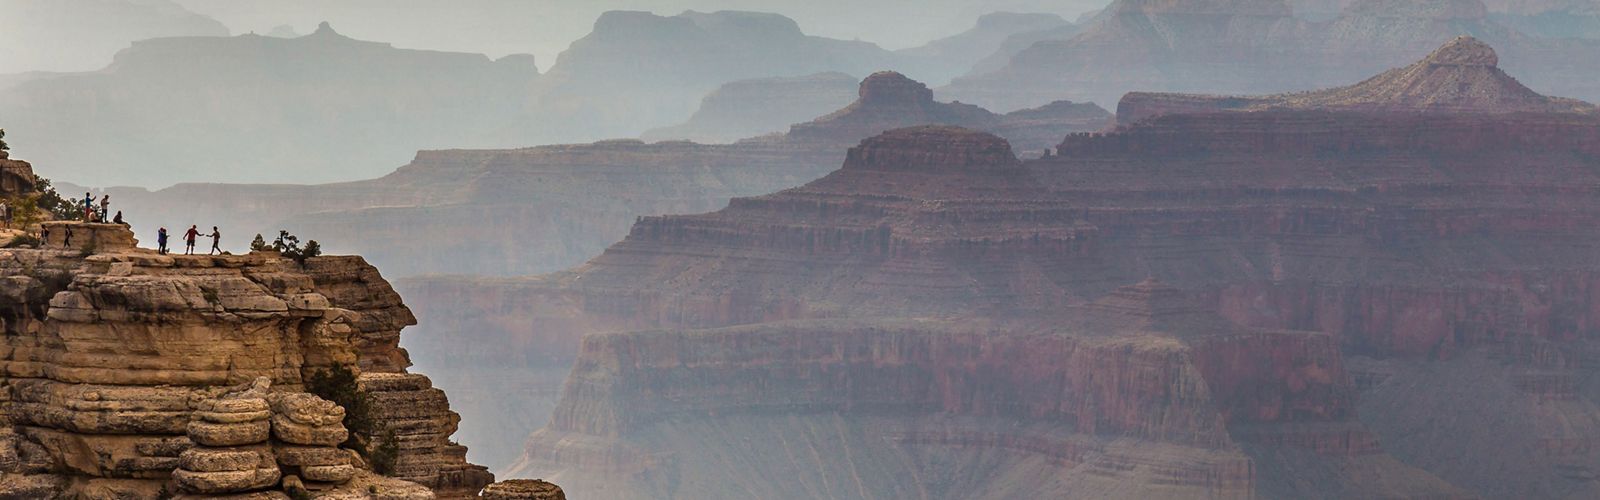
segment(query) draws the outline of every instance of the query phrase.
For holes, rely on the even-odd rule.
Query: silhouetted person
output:
[[[50,231],[49,226],[41,226],[40,243],[41,247],[49,245],[49,241]]]
[[[217,226],[213,226],[213,232],[209,235],[213,241],[210,252],[208,250],[208,255],[214,253],[219,254],[223,253],[219,246],[221,234]]]
[[[71,225],[64,225],[64,234],[63,247],[70,247],[71,244],[70,241],[73,236],[73,231]]]
[[[123,219],[123,213],[119,210],[115,215],[113,219],[113,223],[120,225],[125,225],[125,226],[129,225]]]
[[[107,222],[109,215],[109,194],[103,196],[100,202],[100,207],[98,220],[102,222]]]
[[[161,227],[158,232],[157,243],[158,241],[158,253],[164,255],[168,253],[168,241],[169,237],[167,229],[165,227]]]
[[[197,225],[192,225],[184,235],[186,243],[186,255],[193,255],[196,239],[199,234],[197,229]]]

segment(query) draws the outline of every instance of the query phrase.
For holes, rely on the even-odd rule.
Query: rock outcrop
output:
[[[1102,133],[1070,135],[1046,159],[1018,160],[998,136],[937,126],[893,131],[861,142],[839,170],[798,188],[733,200],[717,213],[642,218],[623,241],[573,271],[513,281],[414,280],[407,287],[493,308],[451,343],[537,346],[522,355],[546,357],[575,345],[577,359],[548,425],[534,434],[514,473],[554,479],[575,495],[628,497],[791,496],[983,498],[1209,496],[1301,497],[1586,497],[1594,492],[1586,477],[1600,462],[1592,443],[1600,410],[1592,390],[1600,261],[1595,258],[1600,115],[1582,110],[1445,107],[1421,112],[1346,99],[1341,109],[1267,107],[1161,114]]]
[[[279,495],[297,489],[357,498],[382,489],[389,498],[470,497],[493,479],[484,469],[465,463],[464,449],[446,441],[457,423],[441,393],[391,404],[394,387],[370,389],[373,403],[364,416],[403,437],[394,462],[430,464],[427,475],[400,469],[398,476],[432,487],[376,475],[347,448],[346,408],[303,391],[315,374],[342,367],[361,373],[361,381],[403,378],[412,386],[427,385],[424,375],[404,373],[406,354],[397,347],[399,329],[415,321],[377,271],[357,257],[315,257],[302,266],[275,255],[169,256],[133,247],[133,238],[124,226],[57,222],[45,224],[51,235],[39,249],[13,248],[0,253],[0,316],[6,329],[0,354],[0,421],[7,431],[0,438],[0,497],[154,498],[161,492],[208,497],[227,494]],[[404,442],[412,429],[427,438]],[[363,429],[362,440],[382,439]],[[77,235],[70,244],[61,238],[69,231]]]
[[[33,173],[31,164],[25,161],[11,159],[9,151],[0,150],[0,196],[14,197],[35,191],[36,178]]]
[[[878,72],[861,81],[858,99],[847,107],[809,122],[794,125],[783,138],[790,141],[846,144],[890,130],[920,125],[949,125],[1003,133],[1022,151],[1038,152],[1050,147],[1065,133],[1096,130],[1107,124],[1109,116],[1101,107],[1086,103],[1056,102],[1043,107],[999,115],[979,107],[960,103],[935,102],[933,92],[925,85],[895,72]]]

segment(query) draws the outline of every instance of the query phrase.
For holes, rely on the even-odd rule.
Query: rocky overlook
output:
[[[410,311],[378,272],[358,257],[314,257],[300,264],[272,253],[212,256],[163,255],[136,247],[133,236],[121,225],[45,222],[47,237],[40,248],[10,248],[0,251],[0,314],[6,331],[0,346],[0,495],[10,498],[210,498],[237,493],[256,498],[288,498],[284,493],[343,498],[468,498],[494,479],[484,468],[465,462],[466,449],[450,440],[460,420],[426,376],[406,372],[410,358],[398,345],[401,329],[416,322]],[[310,393],[321,377],[340,369],[356,374],[347,389],[366,395],[359,414]],[[368,448],[360,455],[348,448],[347,438]],[[393,446],[382,459],[373,451]]]
[[[937,498],[1146,497],[1582,497],[1595,495],[1600,406],[1593,396],[1597,260],[1599,116],[1564,110],[1399,112],[1346,100],[1342,109],[1268,108],[1162,114],[1102,133],[1068,135],[1047,158],[1019,161],[1000,138],[977,131],[928,127],[888,132],[858,144],[842,168],[804,186],[732,201],[717,213],[643,217],[624,239],[578,269],[534,278],[489,281],[415,280],[406,285],[440,299],[429,308],[481,307],[491,313],[434,327],[472,333],[449,342],[540,346],[500,357],[555,356],[570,348],[577,360],[547,425],[533,435],[514,472],[559,478],[568,491],[619,499],[716,495],[715,484],[757,496],[897,497],[911,491]]]

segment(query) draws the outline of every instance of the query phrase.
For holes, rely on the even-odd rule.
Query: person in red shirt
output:
[[[197,229],[197,225],[192,225],[185,234],[186,248],[186,255],[193,255],[196,241],[199,234]]]

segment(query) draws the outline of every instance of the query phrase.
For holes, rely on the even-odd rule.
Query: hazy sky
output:
[[[969,28],[980,14],[997,11],[1053,12],[1071,19],[1082,13],[1102,6],[1110,0],[448,0],[176,0],[189,9],[213,17],[237,33],[250,32],[267,33],[279,25],[289,25],[302,34],[313,30],[319,21],[329,21],[340,32],[354,38],[389,42],[401,47],[489,53],[496,57],[511,53],[534,53],[546,70],[570,42],[587,34],[598,15],[607,10],[646,10],[669,16],[687,10],[746,10],[776,12],[796,19],[807,33],[829,37],[872,41],[891,49],[913,46]]]

